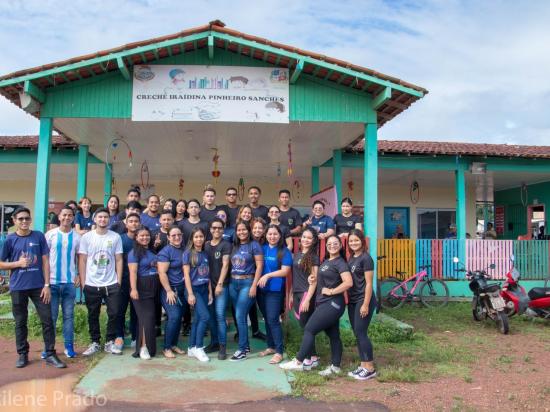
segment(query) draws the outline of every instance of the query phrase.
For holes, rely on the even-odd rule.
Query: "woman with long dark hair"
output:
[[[109,212],[109,229],[110,229],[112,225],[119,221],[119,217],[120,201],[118,196],[116,195],[111,195],[108,199],[106,206]]]
[[[155,300],[159,290],[159,279],[157,265],[157,257],[149,248],[151,237],[150,231],[146,227],[141,227],[137,232],[135,237],[133,249],[129,252],[128,259],[128,264],[130,276],[130,293],[137,316],[138,320],[138,336],[133,356],[143,359],[149,359],[155,356],[156,352],[155,304]]]
[[[175,220],[177,213],[176,209],[177,207],[177,203],[175,199],[169,198],[165,200],[163,204],[162,210],[166,210],[171,212]]]
[[[336,235],[343,236],[347,236],[349,232],[353,229],[362,229],[362,218],[358,215],[354,215],[352,211],[353,207],[353,201],[348,197],[341,200],[341,208],[342,212],[334,216],[334,222],[336,229]]]
[[[177,200],[176,207],[175,224],[178,225],[186,218],[188,217],[187,210],[187,201],[183,199]]]

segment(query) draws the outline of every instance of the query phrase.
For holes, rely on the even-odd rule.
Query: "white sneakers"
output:
[[[319,372],[319,375],[324,376],[328,376],[338,374],[342,373],[341,372],[341,368],[333,365],[330,365],[325,369]]]
[[[187,352],[189,358],[195,358],[198,360],[202,362],[207,362],[210,360],[207,354],[205,353],[204,348],[190,347]]]
[[[281,369],[292,371],[303,371],[304,367],[303,363],[299,363],[297,359],[293,358],[292,360],[284,363],[278,364]]]
[[[143,360],[150,360],[151,358],[151,357],[146,346],[142,346],[140,350],[140,358]]]
[[[101,350],[99,343],[95,342],[94,342],[83,352],[83,356],[89,356],[93,355]]]

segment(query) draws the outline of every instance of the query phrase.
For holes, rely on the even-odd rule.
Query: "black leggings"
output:
[[[318,305],[306,324],[300,350],[296,357],[298,361],[302,362],[308,355],[312,353],[315,341],[315,337],[319,332],[324,331],[329,338],[331,349],[331,361],[332,365],[339,367],[341,362],[343,348],[342,343],[340,338],[339,321],[345,310],[345,305],[343,295],[338,295]]]
[[[157,274],[150,276],[137,276],[137,282],[138,300],[132,300],[137,314],[138,324],[138,335],[135,348],[135,352],[136,358],[139,354],[144,339],[150,356],[155,356],[156,352],[155,303],[156,297],[160,288],[159,278]]]
[[[368,330],[373,314],[377,307],[376,297],[373,295],[370,300],[369,305],[369,310],[368,315],[364,318],[360,316],[360,309],[364,301],[362,300],[358,302],[348,304],[348,314],[351,325],[357,340],[357,346],[359,355],[362,362],[373,362],[373,347],[368,335]]]
[[[299,314],[299,319],[297,319],[302,329],[304,329],[308,321],[314,312],[315,310],[315,296],[310,301],[309,311],[305,312]],[[293,308],[295,313],[299,313],[299,309],[301,301],[303,297],[304,293],[293,293]],[[314,339],[312,352],[305,357],[308,359],[312,356],[316,356],[317,354],[315,345],[315,341]]]

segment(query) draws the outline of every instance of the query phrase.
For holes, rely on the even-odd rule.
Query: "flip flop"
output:
[[[260,357],[264,357],[269,355],[274,354],[276,353],[275,350],[274,350],[270,348],[267,349],[258,353]]]
[[[283,355],[279,354],[280,353],[275,353],[269,362],[269,364],[279,364],[283,359]]]

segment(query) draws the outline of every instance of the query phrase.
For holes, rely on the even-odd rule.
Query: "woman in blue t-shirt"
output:
[[[183,314],[187,307],[183,302],[185,302],[185,286],[183,272],[183,265],[182,258],[183,254],[182,239],[182,230],[177,226],[172,226],[168,232],[168,238],[169,244],[164,247],[158,254],[158,265],[159,279],[162,286],[161,293],[161,301],[168,318],[165,325],[164,345],[164,349],[163,353],[166,358],[174,358],[176,354],[185,354],[185,352],[177,346],[181,327]]]
[[[262,273],[264,264],[262,247],[251,238],[251,229],[249,223],[245,221],[239,221],[236,226],[236,232],[233,250],[231,256],[231,277],[229,290],[232,301],[236,311],[236,317],[238,333],[239,338],[238,343],[239,348],[230,359],[232,361],[240,361],[246,359],[249,348],[248,336],[247,315],[252,304],[256,296],[258,282]]]
[[[107,203],[107,208],[109,212],[109,224],[108,228],[110,229],[112,225],[119,221],[119,209],[120,201],[118,196],[116,195],[111,195],[108,200]]]
[[[274,224],[268,226],[265,237],[267,242],[263,245],[264,261],[263,273],[258,283],[259,288],[257,296],[259,305],[266,322],[267,349],[259,353],[262,356],[273,355],[269,363],[272,364],[277,364],[281,362],[283,358],[283,334],[280,319],[280,315],[283,308],[285,288],[285,279],[290,272],[292,265],[292,256],[285,243],[280,227]]]
[[[132,356],[144,359],[149,359],[156,354],[155,302],[159,289],[159,281],[157,265],[157,256],[150,250],[149,245],[151,238],[151,234],[147,228],[143,227],[136,232],[133,249],[128,253],[128,265],[130,276],[130,296],[137,314],[139,335],[137,340],[134,354]]]
[[[205,239],[205,232],[199,227],[195,227],[191,233],[188,247],[183,254],[182,258],[188,305],[194,308],[194,312],[188,346],[188,356],[197,358],[201,362],[209,361],[209,357],[206,354],[203,348],[203,341],[205,332],[210,318],[208,306],[212,299],[212,293],[210,285],[209,270],[209,262],[208,257],[204,249]]]
[[[91,211],[92,202],[90,198],[86,197],[82,197],[79,202],[80,209],[81,211],[76,214],[75,219],[75,230],[81,235],[83,235],[92,229],[93,223],[93,217]]]

